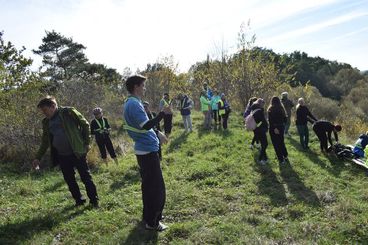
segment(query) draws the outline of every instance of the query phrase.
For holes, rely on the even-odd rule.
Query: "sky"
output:
[[[317,56],[350,64],[360,70],[368,70],[368,0],[217,0],[57,0],[0,0],[0,31],[4,31],[4,39],[13,43],[17,48],[26,47],[25,55],[34,59],[34,67],[41,65],[41,59],[30,51],[39,47],[46,31],[54,30],[87,47],[85,54],[91,62],[104,64],[121,72],[127,67],[133,70],[145,68],[147,63],[153,63],[164,57],[173,56],[179,70],[185,72],[195,63],[206,59],[207,55],[214,59],[219,57],[222,51],[231,54],[237,51],[238,34],[243,23],[250,25],[246,32],[249,37],[256,35],[255,46],[271,49],[278,53],[290,53],[296,50],[305,52],[311,56]]]

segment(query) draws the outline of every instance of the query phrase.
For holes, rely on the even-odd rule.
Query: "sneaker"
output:
[[[168,226],[160,222],[159,223],[156,227],[152,226],[148,226],[150,225],[146,224],[145,227],[147,230],[152,230],[160,232],[165,230],[168,229]]]
[[[249,149],[254,149],[254,145],[251,144],[249,147]]]
[[[265,165],[266,164],[265,160],[260,160],[259,163],[261,165]]]
[[[255,146],[258,150],[259,148],[260,150],[261,146],[260,144],[256,144]]]
[[[288,157],[284,157],[284,161],[285,163],[289,163],[289,161]]]

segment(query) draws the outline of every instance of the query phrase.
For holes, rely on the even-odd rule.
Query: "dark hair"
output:
[[[283,105],[282,104],[280,99],[278,99],[280,98],[275,96],[271,98],[270,107],[269,105],[268,109],[269,114],[270,112],[272,113],[273,112],[283,114],[283,116],[286,116],[286,112]]]
[[[140,86],[147,78],[141,75],[136,75],[129,77],[126,81],[126,87],[128,92],[131,93],[134,91],[134,87],[136,86]]]
[[[57,106],[57,103],[55,97],[51,96],[46,96],[46,97],[40,100],[37,106],[37,108],[48,107],[52,107],[53,105]]]
[[[338,133],[339,132],[342,130],[342,126],[340,125],[335,125],[335,129]]]
[[[254,102],[258,101],[257,100],[257,97],[253,97],[249,99],[248,106],[252,106]]]
[[[169,96],[169,93],[165,92],[164,95],[165,96]]]

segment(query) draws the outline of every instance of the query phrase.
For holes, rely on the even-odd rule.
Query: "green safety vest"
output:
[[[148,130],[142,129],[138,129],[131,126],[127,124],[127,123],[124,118],[123,116],[123,128],[126,130],[137,133],[144,133],[148,132]],[[129,96],[126,100],[125,103],[130,99],[132,99],[140,103],[142,102],[137,98],[133,96]]]
[[[219,107],[219,114],[220,116],[225,115],[225,109],[220,109]],[[224,103],[221,99],[220,101],[219,99],[220,107],[223,107],[224,105]]]
[[[164,106],[168,107],[166,106],[170,106],[170,105],[172,101],[173,100],[169,100],[168,102],[164,99],[160,100],[163,101],[164,105]]]
[[[95,130],[99,132],[100,132],[105,130],[106,128],[105,121],[103,117],[102,118],[102,126],[100,123],[98,119],[95,119],[97,124],[98,124],[99,129]]]

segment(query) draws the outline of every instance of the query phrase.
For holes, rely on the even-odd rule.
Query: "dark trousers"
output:
[[[85,186],[87,194],[91,202],[97,202],[98,198],[96,187],[93,182],[91,174],[86,161],[86,156],[78,158],[74,155],[67,156],[63,156],[59,155],[58,160],[64,179],[68,186],[69,190],[76,202],[80,201],[82,197],[80,190],[75,177],[75,172],[74,168],[76,168],[80,176],[81,180]]]
[[[271,138],[272,143],[274,147],[274,149],[278,159],[280,162],[284,160],[284,158],[286,158],[288,157],[288,153],[284,142],[284,126],[279,126],[275,127],[271,127],[269,131]],[[279,134],[275,134],[274,129],[277,128],[279,132]]]
[[[109,135],[102,135],[100,136],[96,136],[96,140],[101,156],[102,159],[106,159],[107,157],[107,155],[106,148],[109,153],[111,157],[112,158],[116,158],[116,156],[114,148],[110,138]]]
[[[261,145],[260,153],[259,158],[259,160],[267,160],[268,158],[266,153],[266,149],[268,145],[267,136],[266,134],[267,130],[268,129],[260,128],[256,128],[254,131],[256,139],[260,141]]]
[[[162,219],[162,213],[165,203],[166,198],[166,194],[165,185],[160,166],[160,161],[157,152],[152,152],[145,155],[137,155],[137,159],[140,169],[140,173],[142,181],[141,187],[142,191],[143,211],[143,218],[146,223],[151,226],[157,226],[159,221]]]
[[[222,125],[223,129],[227,129],[228,125],[228,121],[229,113],[225,113],[224,115],[219,116],[219,122],[221,126],[221,122],[222,120]]]
[[[171,114],[165,114],[163,120],[164,118],[164,130],[166,135],[171,133],[172,127],[172,121],[173,115]]]
[[[328,143],[327,132],[322,130],[321,132],[321,130],[317,130],[313,129],[317,136],[320,142],[320,145],[321,151],[327,151],[328,147]]]
[[[254,133],[251,143],[251,145],[254,145],[256,142],[258,145],[259,141],[259,140],[256,135],[256,132],[253,131]]]
[[[304,149],[306,149],[308,148],[309,138],[309,132],[308,127],[305,123],[305,125],[297,125],[296,124],[297,128],[300,138],[300,143]]]
[[[219,119],[219,115],[218,110],[212,110],[212,116],[215,122],[216,125],[217,123],[217,122]]]

